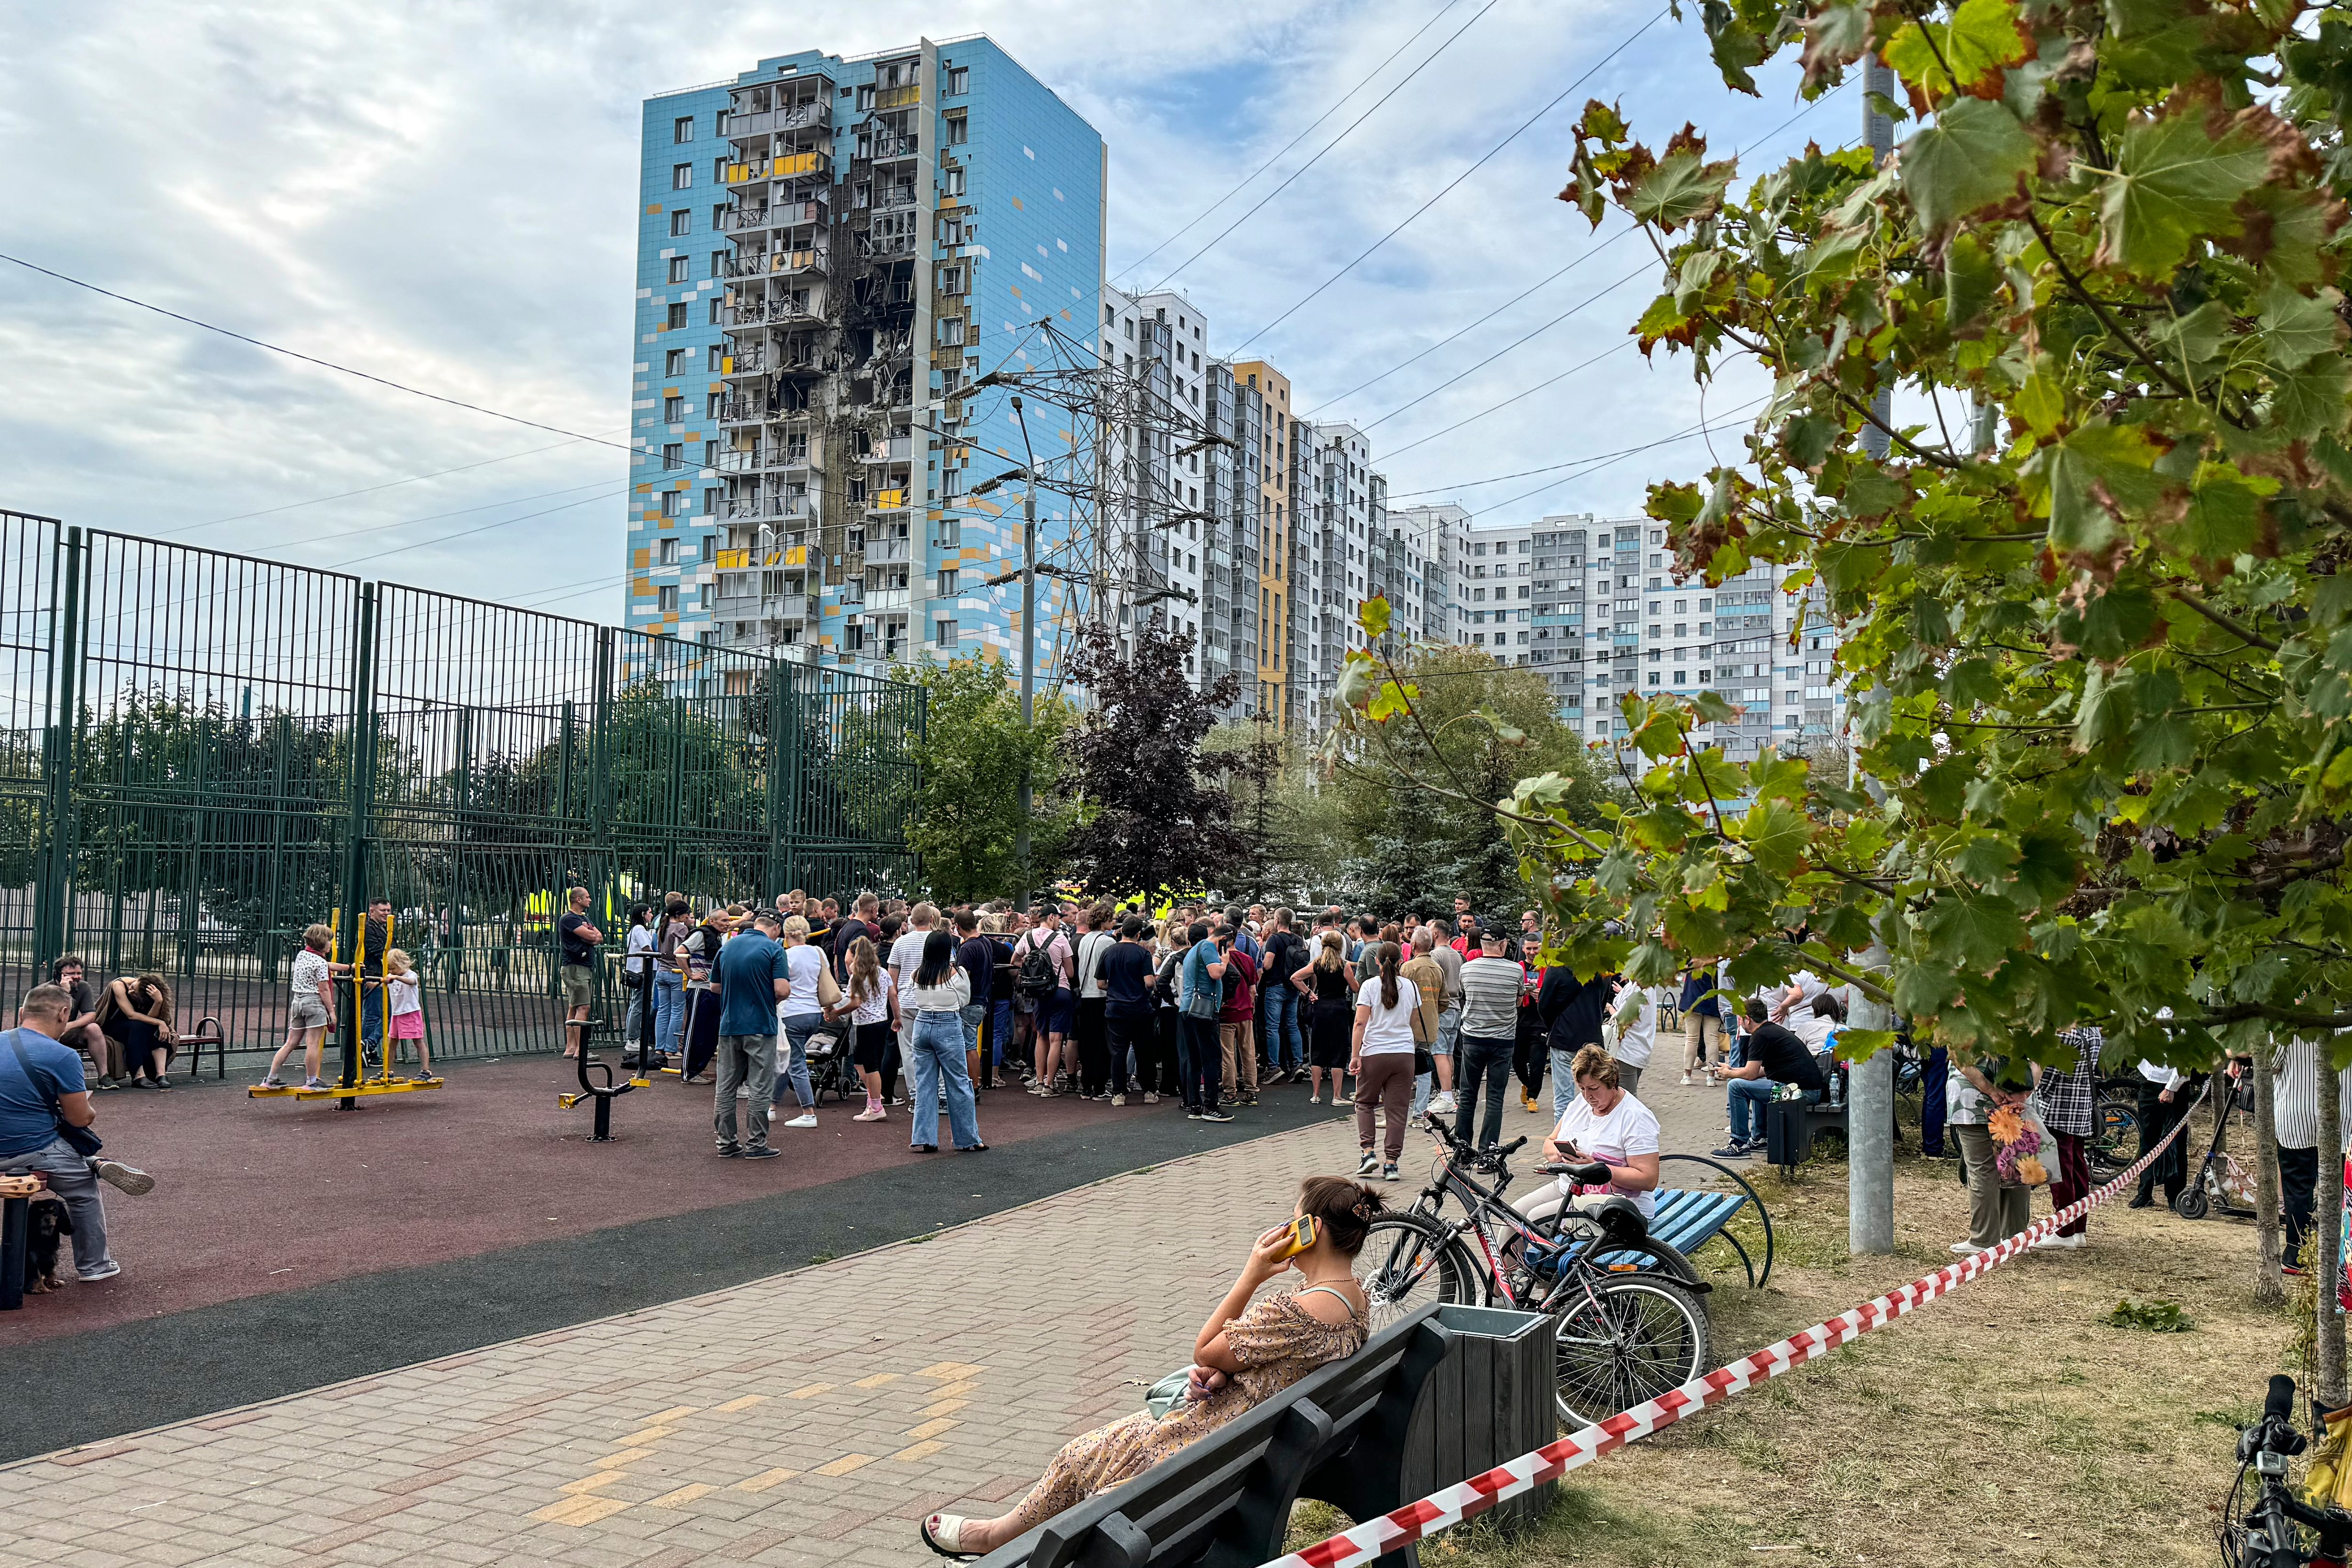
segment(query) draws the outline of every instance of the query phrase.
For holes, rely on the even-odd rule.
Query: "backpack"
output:
[[[1058,973],[1049,953],[1041,946],[1029,943],[1022,957],[1016,981],[1016,988],[1020,994],[1035,998],[1049,997],[1058,988]]]

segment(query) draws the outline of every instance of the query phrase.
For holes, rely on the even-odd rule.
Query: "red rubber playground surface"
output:
[[[68,1284],[0,1317],[0,1346],[17,1344],[376,1272],[467,1258],[511,1247],[761,1198],[901,1166],[975,1166],[996,1155],[912,1154],[903,1108],[877,1124],[852,1122],[861,1103],[826,1102],[817,1130],[774,1129],[782,1158],[760,1162],[719,1160],[712,1150],[712,1089],[666,1079],[614,1102],[613,1143],[591,1144],[591,1109],[559,1110],[557,1093],[576,1084],[561,1058],[540,1056],[452,1066],[440,1090],[374,1096],[345,1113],[330,1102],[251,1101],[243,1091],[254,1070],[160,1092],[129,1091],[95,1095],[108,1154],[156,1174],[155,1192],[140,1199],[106,1192],[111,1244],[126,1272],[97,1286]],[[1181,1118],[1181,1106],[1129,1107],[1000,1091],[980,1096],[982,1136],[998,1148],[1125,1119]]]

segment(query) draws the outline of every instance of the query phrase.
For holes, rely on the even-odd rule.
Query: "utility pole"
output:
[[[1020,869],[1022,905],[1025,911],[1034,895],[1030,825],[1033,799],[1033,779],[1028,748],[1034,740],[1034,696],[1035,661],[1036,574],[1036,482],[1035,461],[1020,396],[1011,398],[1011,405],[1023,437],[1027,465],[1024,476],[1022,583],[1022,630],[1023,650],[1019,706],[1024,749],[1017,792],[1016,855]]]
[[[1892,1169],[1895,1109],[1895,1057],[1888,1048],[1854,1065],[1850,1075],[1848,1117],[1849,1170],[1849,1252],[1853,1255],[1883,1255],[1894,1252]],[[1895,74],[1874,56],[1864,57],[1864,134],[1875,163],[1883,163],[1893,150],[1892,120],[1873,107],[1873,96],[1891,99],[1895,87]],[[1893,1022],[1891,1009],[1856,994],[1850,1021],[1857,1029],[1889,1030]],[[1874,926],[1870,946],[1860,957],[1860,971],[1883,984],[1890,966],[1883,933]],[[1874,460],[1885,460],[1890,444],[1886,430],[1866,423],[1862,434],[1863,445]],[[1882,385],[1872,397],[1872,413],[1882,424],[1891,424],[1891,389]],[[1850,787],[1859,774],[1851,719],[1847,737]]]

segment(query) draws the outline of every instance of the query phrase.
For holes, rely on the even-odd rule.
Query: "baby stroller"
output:
[[[855,1069],[851,1047],[852,1029],[846,1022],[826,1024],[807,1039],[804,1056],[810,1074],[814,1105],[822,1106],[829,1091],[838,1102],[865,1096],[864,1082]]]
[[[2251,1218],[2256,1215],[2254,1171],[2224,1150],[2225,1134],[2236,1111],[2252,1111],[2252,1089],[2250,1082],[2236,1082],[2218,1103],[2213,1133],[2204,1157],[2171,1205],[2175,1213],[2185,1219],[2200,1219],[2211,1213],[2237,1218]],[[2216,1078],[2217,1084],[2230,1082]]]

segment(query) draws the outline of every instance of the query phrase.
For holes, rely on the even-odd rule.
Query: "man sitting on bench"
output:
[[[1784,1084],[1797,1084],[1807,1104],[1818,1104],[1827,1089],[1819,1061],[1809,1045],[1790,1030],[1769,1020],[1768,1009],[1761,999],[1751,998],[1745,1007],[1749,1027],[1741,1066],[1734,1068],[1712,1064],[1707,1069],[1711,1081],[1728,1082],[1727,1105],[1730,1143],[1712,1152],[1717,1159],[1753,1155],[1764,1148],[1766,1109]]]

